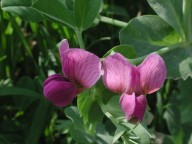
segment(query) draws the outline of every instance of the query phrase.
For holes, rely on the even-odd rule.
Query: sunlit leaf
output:
[[[65,109],[65,113],[68,118],[72,120],[73,124],[72,126],[71,124],[70,131],[70,132],[72,136],[77,142],[84,143],[92,143],[94,140],[92,136],[86,133],[84,125],[83,120],[80,118],[78,109],[75,107],[67,107],[69,108]]]
[[[136,57],[137,55],[134,48],[132,46],[128,45],[118,45],[120,46],[116,46],[110,49],[103,57],[106,57],[111,54],[116,53],[114,52],[120,53],[125,57],[129,59],[137,58]]]
[[[183,1],[181,0],[148,0],[148,2],[150,5],[159,16],[163,19],[170,25],[182,36],[183,34],[183,28],[182,19],[183,17],[182,12],[182,8],[183,4],[182,6]]]
[[[180,39],[179,35],[164,21],[161,18],[157,16],[152,15],[148,15],[146,16],[142,16],[134,18],[128,23],[127,27],[123,28],[120,32],[120,43],[122,44],[126,44],[130,45],[134,47],[137,54],[140,56],[146,55],[150,53],[158,50],[164,47],[172,45],[178,43]]]
[[[1,3],[2,1],[1,7],[2,5],[2,9],[8,12],[10,12],[19,16],[23,19],[29,21],[38,21],[43,20],[43,16],[37,11],[31,7],[32,3],[32,1],[30,0],[2,0]]]
[[[76,26],[75,20],[73,14],[73,12],[68,9],[65,4],[65,0],[53,0],[55,1],[49,0],[37,0],[36,2],[35,0],[35,4],[34,2],[32,6],[34,8],[45,15],[51,19],[54,19],[52,20],[57,21],[61,23],[65,24],[70,27],[73,28],[77,27]]]
[[[128,23],[127,27],[123,28],[120,32],[120,38],[121,44],[127,44],[132,46],[136,49],[135,50],[139,57],[145,56],[153,52],[157,52],[162,55],[165,61],[167,69],[167,78],[179,79],[180,78],[186,79],[188,76],[192,77],[192,58],[189,52],[188,53],[188,49],[191,50],[192,48],[191,46],[182,44],[180,36],[164,21],[159,17],[157,16],[140,16],[142,17],[137,17],[133,19]],[[142,58],[141,62],[145,58]]]
[[[74,10],[75,14],[75,18],[77,25],[77,27],[81,30],[83,30],[89,28],[92,24],[96,17],[99,12],[101,5],[101,0],[75,0],[75,5]]]
[[[34,8],[45,15],[46,16],[53,20],[57,22],[62,23],[74,29],[78,29],[81,31],[82,31],[90,27],[91,27],[92,24],[96,17],[99,12],[101,5],[101,0],[94,1],[90,0],[75,0],[75,2],[71,1],[61,0],[53,0],[55,1],[49,0],[38,0],[31,6]],[[74,4],[74,6],[72,6],[70,5]]]
[[[94,87],[90,89],[85,91],[82,93],[78,95],[77,105],[81,115],[82,115],[85,123],[89,122],[92,123],[99,121],[101,121],[103,117],[103,114],[98,103],[97,102],[97,101],[94,96]]]

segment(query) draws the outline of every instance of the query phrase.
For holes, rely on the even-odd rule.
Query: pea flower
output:
[[[61,107],[69,105],[77,95],[78,94],[84,90],[84,89],[89,88],[95,84],[99,78],[100,77],[101,67],[101,63],[99,57],[87,51],[77,48],[75,48],[69,49],[68,41],[65,39],[61,41],[59,49],[60,56],[61,58],[63,75],[59,74],[54,74],[48,77],[44,82],[44,96],[55,105],[59,107]]]
[[[105,86],[110,90],[116,93],[121,94],[119,102],[123,112],[125,113],[126,118],[130,121],[136,122],[137,120],[142,121],[145,111],[147,105],[146,94],[150,94],[158,90],[163,84],[165,80],[166,76],[166,67],[163,59],[157,54],[153,53],[146,57],[144,61],[138,66],[134,66],[130,64],[128,60],[120,54],[118,53],[113,54],[115,55],[111,55],[106,58],[103,63],[103,69],[104,73],[102,78]]]

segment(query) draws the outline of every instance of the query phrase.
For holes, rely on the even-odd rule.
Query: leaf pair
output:
[[[192,45],[187,43],[190,43],[187,38],[187,30],[191,34],[191,29],[185,27],[186,23],[185,19],[189,19],[188,23],[192,23],[191,18],[191,14],[186,15],[183,11],[182,6],[184,7],[184,1],[176,0],[148,0],[148,2],[155,11],[159,16],[151,15],[137,17],[133,19],[128,23],[127,27],[123,28],[120,32],[120,40],[121,44],[128,44],[134,47],[137,54],[140,57],[147,55],[152,52],[156,52],[162,55],[164,59],[167,66],[167,77],[175,79],[181,78],[185,79],[189,76],[192,76],[192,56],[191,58]],[[192,7],[190,2],[189,7]]]
[[[88,0],[74,0],[76,1],[70,0],[53,0],[55,1],[49,0],[32,0],[34,1],[29,0],[21,1],[23,0],[18,0],[14,1],[10,0],[2,0],[2,9],[9,12],[13,13],[21,17],[26,20],[31,21],[38,21],[43,20],[43,16],[47,17],[53,21],[64,24],[74,29],[78,29],[82,31],[90,27],[98,14],[101,6],[101,0],[94,1]]]

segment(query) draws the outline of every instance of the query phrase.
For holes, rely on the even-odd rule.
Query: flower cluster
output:
[[[59,50],[62,63],[62,67],[63,75],[57,74],[52,75],[47,78],[44,83],[44,96],[54,104],[57,106],[61,107],[69,105],[77,95],[85,89],[92,87],[96,83],[99,78],[101,74],[101,68],[103,71],[102,77],[104,85],[106,86],[106,88],[116,93],[120,94],[120,104],[123,112],[128,120],[136,120],[142,121],[145,111],[147,103],[145,94],[150,94],[158,90],[163,84],[165,80],[166,76],[166,69],[165,64],[162,58],[158,55],[154,53],[149,55],[139,66],[135,66],[131,65],[127,59],[120,54],[116,53],[107,57],[103,62],[102,67],[99,57],[91,53],[81,49],[77,48],[69,49],[69,46],[67,40],[63,40],[60,45]]]

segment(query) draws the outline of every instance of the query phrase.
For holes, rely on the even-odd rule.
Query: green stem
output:
[[[183,46],[183,43],[179,43],[174,45],[173,46],[165,47],[155,52],[158,53],[156,54],[162,55],[175,49],[179,48]],[[134,59],[129,59],[130,62],[137,65],[141,63],[146,57],[147,55]]]
[[[85,49],[85,48],[82,36],[82,31],[78,30],[75,30],[75,31],[79,45],[81,49]]]
[[[120,27],[125,27],[128,25],[126,24],[128,23],[124,22],[110,18],[104,16],[100,16],[100,20],[101,22],[113,25]]]
[[[192,19],[191,12],[192,4],[192,0],[183,0],[183,18],[185,33],[186,41],[187,43],[191,43],[192,41],[192,22],[191,24]]]
[[[87,45],[87,51],[89,49],[94,45],[101,42],[102,41],[107,41],[111,40],[111,37],[102,37],[104,38],[100,38],[91,43],[88,47]]]

